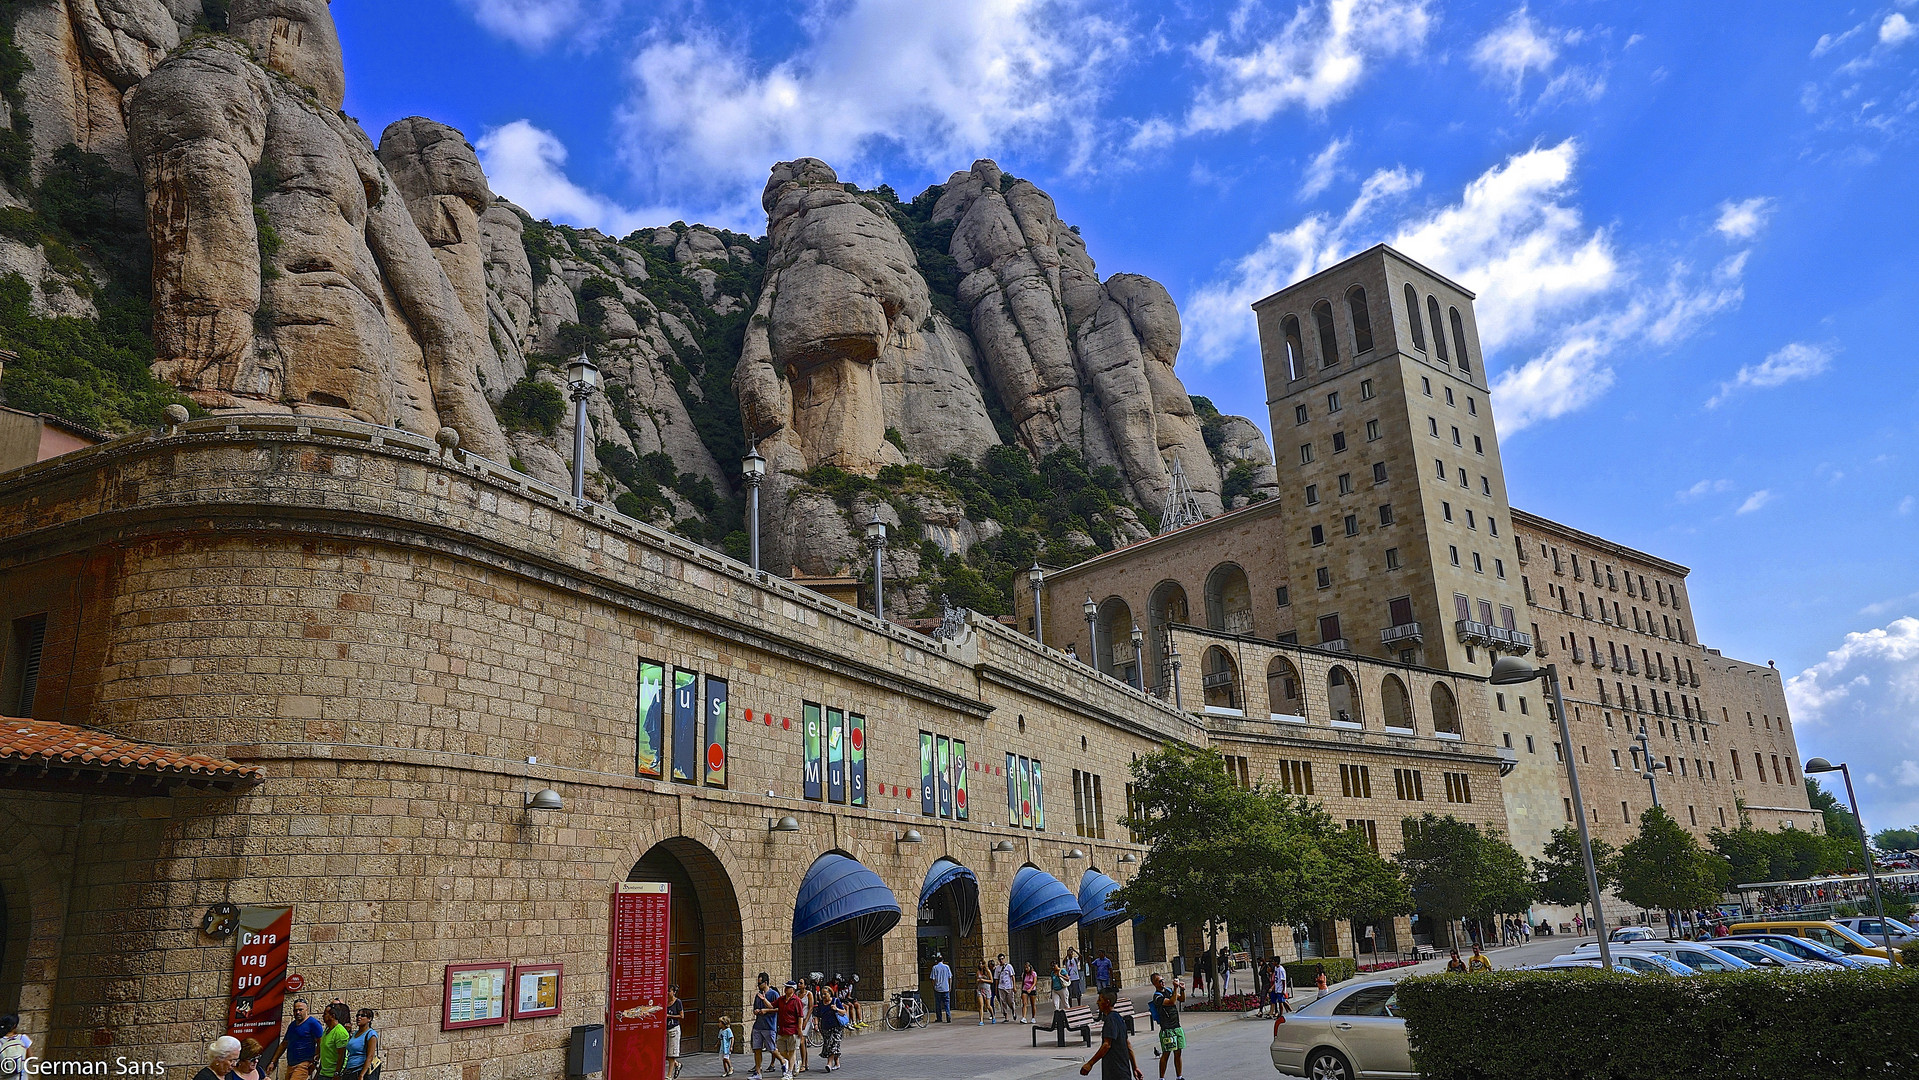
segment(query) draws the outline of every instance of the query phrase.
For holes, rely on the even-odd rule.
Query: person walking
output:
[[[777,1005],[777,1036],[775,1044],[775,1053],[782,1063],[782,1077],[788,1080],[799,1070],[801,1038],[805,1016],[805,1003],[795,982],[788,980]]]
[[[677,1080],[681,1069],[682,1024],[685,1011],[685,1005],[678,984],[669,985],[669,1001],[665,1010],[665,1051],[667,1080]]]
[[[1289,995],[1288,974],[1284,964],[1275,959],[1272,963],[1269,972],[1268,991],[1276,1020],[1282,1018],[1286,1008]]]
[[[1493,970],[1489,960],[1483,953],[1480,945],[1474,945],[1472,949],[1472,956],[1467,965],[1468,972],[1489,971]]]
[[[375,1011],[369,1008],[362,1008],[356,1014],[353,1033],[349,1038],[341,1075],[343,1080],[374,1080],[382,1064],[378,1051],[378,1034],[374,1027]]]
[[[259,1061],[265,1050],[256,1039],[249,1037],[242,1040],[237,1063],[231,1074],[233,1080],[263,1080],[263,1072]]]
[[[1462,973],[1468,970],[1457,949],[1452,949],[1445,969],[1446,973]]]
[[[30,1041],[18,1031],[20,1017],[16,1014],[0,1015],[0,1076],[15,1078],[25,1075]]]
[[[194,1076],[194,1080],[228,1080],[237,1062],[241,1047],[240,1041],[230,1036],[223,1035],[213,1040],[207,1047],[208,1064]]]
[[[813,1009],[817,995],[816,983],[808,977],[801,977],[798,981],[797,993],[801,1002],[801,1011],[797,1044],[797,1060],[793,1068],[795,1075],[809,1071],[809,1042],[814,1029]]]
[[[1149,977],[1154,991],[1149,1001],[1149,1010],[1155,1023],[1159,1028],[1159,1076],[1164,1080],[1169,1057],[1172,1062],[1177,1080],[1183,1080],[1183,1053],[1186,1043],[1181,1022],[1179,1006],[1185,999],[1185,989],[1177,978],[1169,987],[1160,974],[1156,972]]]
[[[1082,1002],[1084,973],[1078,949],[1069,947],[1063,970],[1063,974],[1068,986],[1068,1003],[1075,1008]]]
[[[1095,1064],[1102,1064],[1102,1080],[1146,1080],[1129,1041],[1126,1019],[1114,1011],[1115,992],[1109,988],[1099,990],[1097,997],[1097,1009],[1102,1022],[1101,1046],[1080,1069],[1081,1076],[1089,1075]]]
[[[935,996],[935,1005],[932,1022],[951,1024],[951,996],[953,973],[940,954],[935,954],[935,963],[929,973]]]
[[[1021,1004],[1023,1010],[1022,1023],[1036,1024],[1037,974],[1030,961],[1024,963],[1024,970],[1020,979]]]
[[[758,974],[756,994],[753,1003],[753,1016],[750,1029],[750,1048],[755,1056],[751,1080],[762,1080],[762,1054],[771,1054],[778,1062],[777,1039],[778,996],[770,989],[770,977],[765,971]]]
[[[334,1001],[327,1006],[324,1014],[325,1030],[320,1042],[317,1058],[318,1074],[325,1080],[339,1080],[343,1075],[348,1043],[353,1035],[348,1027],[349,1009],[345,1002]]]
[[[1056,961],[1053,965],[1050,980],[1051,1002],[1056,1013],[1066,1011],[1066,990],[1067,982],[1064,975],[1062,965]]]
[[[824,1071],[831,1074],[838,1066],[842,1044],[844,1020],[844,1003],[823,988],[814,993],[813,1024],[821,1034],[821,1051]]]
[[[1093,962],[1093,969],[1096,985],[1101,990],[1112,989],[1116,987],[1113,977],[1113,964],[1106,952],[1102,950]]]
[[[273,1074],[282,1054],[287,1058],[286,1080],[312,1080],[318,1044],[325,1031],[325,1025],[319,1018],[311,1015],[309,1003],[303,998],[292,1003],[293,1018],[263,1070],[269,1077]]]
[[[997,1023],[997,1018],[993,1014],[993,989],[994,977],[991,967],[983,958],[976,971],[976,995],[978,1000],[979,1018],[978,1025],[983,1026],[989,1023]]]
[[[730,1016],[722,1015],[719,1020],[720,1026],[718,1033],[718,1048],[722,1072],[722,1077],[731,1077],[733,1072],[732,1056],[735,1038],[735,1034]]]

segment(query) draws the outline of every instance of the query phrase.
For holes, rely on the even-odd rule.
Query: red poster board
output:
[[[279,1036],[285,995],[292,906],[274,907],[241,907],[235,945],[227,1033],[237,1039],[254,1038],[263,1046],[271,1046]]]
[[[557,1015],[561,1013],[561,985],[563,974],[563,964],[555,963],[517,965],[514,969],[512,1017],[516,1020]]]
[[[666,1006],[668,1002],[669,886],[663,883],[621,882],[612,897],[609,927],[609,1009],[605,1080],[661,1080],[665,1076]]]

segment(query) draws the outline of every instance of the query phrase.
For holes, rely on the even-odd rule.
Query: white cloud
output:
[[[1919,592],[1914,592],[1905,595],[1884,600],[1865,605],[1859,610],[1859,614],[1874,617],[1890,613],[1909,606],[1919,606]]]
[[[1773,202],[1769,197],[1757,196],[1737,202],[1729,201],[1721,202],[1719,215],[1713,227],[1723,236],[1730,240],[1747,240],[1757,235],[1765,226],[1774,209]]]
[[[1187,133],[1228,131],[1243,125],[1262,123],[1288,107],[1322,110],[1351,94],[1376,62],[1410,52],[1423,44],[1434,22],[1428,0],[1313,0],[1301,4],[1283,24],[1267,17],[1263,6],[1250,2],[1239,7],[1227,32],[1208,35],[1193,51],[1208,77],[1185,116],[1182,126]]]
[[[1907,614],[1875,629],[1847,634],[1842,644],[1819,661],[1786,681],[1785,690],[1802,755],[1817,755],[1875,770],[1884,768],[1889,775],[1867,774],[1859,792],[1869,826],[1919,822],[1919,774],[1897,763],[1919,760],[1919,619]]]
[[[523,119],[487,130],[475,144],[492,189],[537,218],[594,228],[618,237],[644,225],[655,225],[684,216],[669,208],[626,208],[612,200],[577,186],[563,172],[569,151],[557,137]]]
[[[1732,487],[1731,481],[1724,479],[1713,480],[1709,479],[1702,479],[1690,487],[1677,493],[1676,497],[1681,501],[1693,501],[1712,493],[1723,493]]]
[[[1333,140],[1310,161],[1304,173],[1299,192],[1300,200],[1310,200],[1328,189],[1334,181],[1340,160],[1351,143],[1350,137],[1341,137]]]
[[[1503,23],[1481,39],[1473,48],[1472,64],[1491,75],[1511,82],[1514,94],[1519,93],[1528,72],[1548,73],[1558,56],[1556,34],[1549,30],[1543,33],[1531,17],[1526,7],[1521,6]]]
[[[1710,315],[1740,302],[1743,258],[1734,255],[1703,276],[1676,262],[1658,284],[1642,282],[1617,251],[1607,230],[1588,225],[1571,200],[1579,146],[1571,140],[1518,153],[1467,184],[1457,203],[1404,212],[1395,220],[1379,220],[1420,182],[1420,176],[1401,169],[1376,171],[1343,214],[1313,213],[1290,228],[1272,233],[1222,277],[1198,289],[1182,308],[1188,355],[1202,364],[1216,363],[1254,344],[1255,325],[1246,308],[1254,301],[1382,240],[1473,290],[1481,346],[1489,356],[1526,345],[1532,356],[1494,379],[1494,393],[1503,435],[1578,408],[1602,396],[1615,380],[1608,360],[1625,345],[1667,345],[1698,329]]]
[[[1915,498],[1911,495],[1907,495],[1901,499],[1897,506],[1896,511],[1899,515],[1904,516],[1911,514],[1915,506]]]
[[[811,155],[855,174],[882,147],[919,164],[946,166],[1025,145],[1067,146],[1072,168],[1084,165],[1095,147],[1093,126],[1105,79],[1130,45],[1123,33],[1080,0],[982,0],[965,4],[925,4],[912,0],[850,0],[802,21],[807,38],[794,53],[768,66],[753,59],[744,47],[699,30],[652,38],[628,65],[633,90],[620,116],[630,163],[664,190],[755,203],[771,163]]]
[[[1882,23],[1878,32],[1878,39],[1881,44],[1894,47],[1901,45],[1919,35],[1919,26],[1916,26],[1902,14],[1896,12],[1889,15]]]
[[[1722,384],[1717,394],[1707,401],[1707,408],[1715,408],[1738,390],[1772,388],[1791,382],[1815,377],[1828,369],[1837,350],[1832,346],[1794,342],[1787,345],[1769,355],[1759,364],[1742,366],[1731,380]]]
[[[1773,493],[1765,488],[1751,493],[1736,511],[1736,514],[1743,515],[1755,512],[1764,507],[1774,499]]]
[[[591,38],[620,7],[620,0],[458,0],[482,27],[527,49],[537,51],[545,48],[561,38]]]
[[[1867,27],[1868,23],[1860,23],[1838,34],[1823,34],[1816,42],[1810,54],[1812,58],[1820,58],[1857,35]]]

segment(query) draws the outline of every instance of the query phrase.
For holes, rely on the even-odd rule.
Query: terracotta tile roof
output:
[[[106,777],[113,776],[153,780],[161,786],[177,783],[209,783],[224,788],[261,783],[265,776],[259,768],[213,757],[183,752],[169,747],[140,742],[88,728],[43,720],[0,717],[0,787],[7,787],[15,779]]]

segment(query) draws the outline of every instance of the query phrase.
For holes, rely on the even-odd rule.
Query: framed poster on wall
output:
[[[672,736],[672,780],[683,783],[694,783],[698,780],[701,752],[698,731],[699,704],[698,699],[698,676],[695,672],[676,668],[674,672]]]
[[[555,963],[515,965],[513,976],[513,1020],[558,1015],[561,1011],[561,989],[563,964]]]
[[[865,719],[861,714],[847,713],[848,732],[848,779],[851,805],[858,807],[867,806],[866,774]]]
[[[636,723],[636,775],[645,778],[660,778],[663,769],[665,672],[664,665],[641,659],[638,665]]]
[[[951,743],[948,736],[936,736],[937,809],[939,818],[952,818],[953,796]]]
[[[817,801],[824,799],[823,755],[821,705],[805,701],[802,712],[804,752],[803,791],[805,799]]]
[[[707,748],[705,758],[705,782],[707,786],[723,788],[727,786],[728,702],[728,683],[725,679],[707,676],[705,700]]]
[[[828,707],[825,711],[826,719],[825,734],[826,756],[827,800],[834,803],[846,802],[844,724],[843,710]]]
[[[967,773],[966,742],[956,739],[952,743],[954,799],[954,820],[965,821],[969,819],[967,800]]]
[[[450,1030],[507,1023],[508,989],[511,965],[504,963],[470,963],[449,965],[445,969],[442,1030]]]

